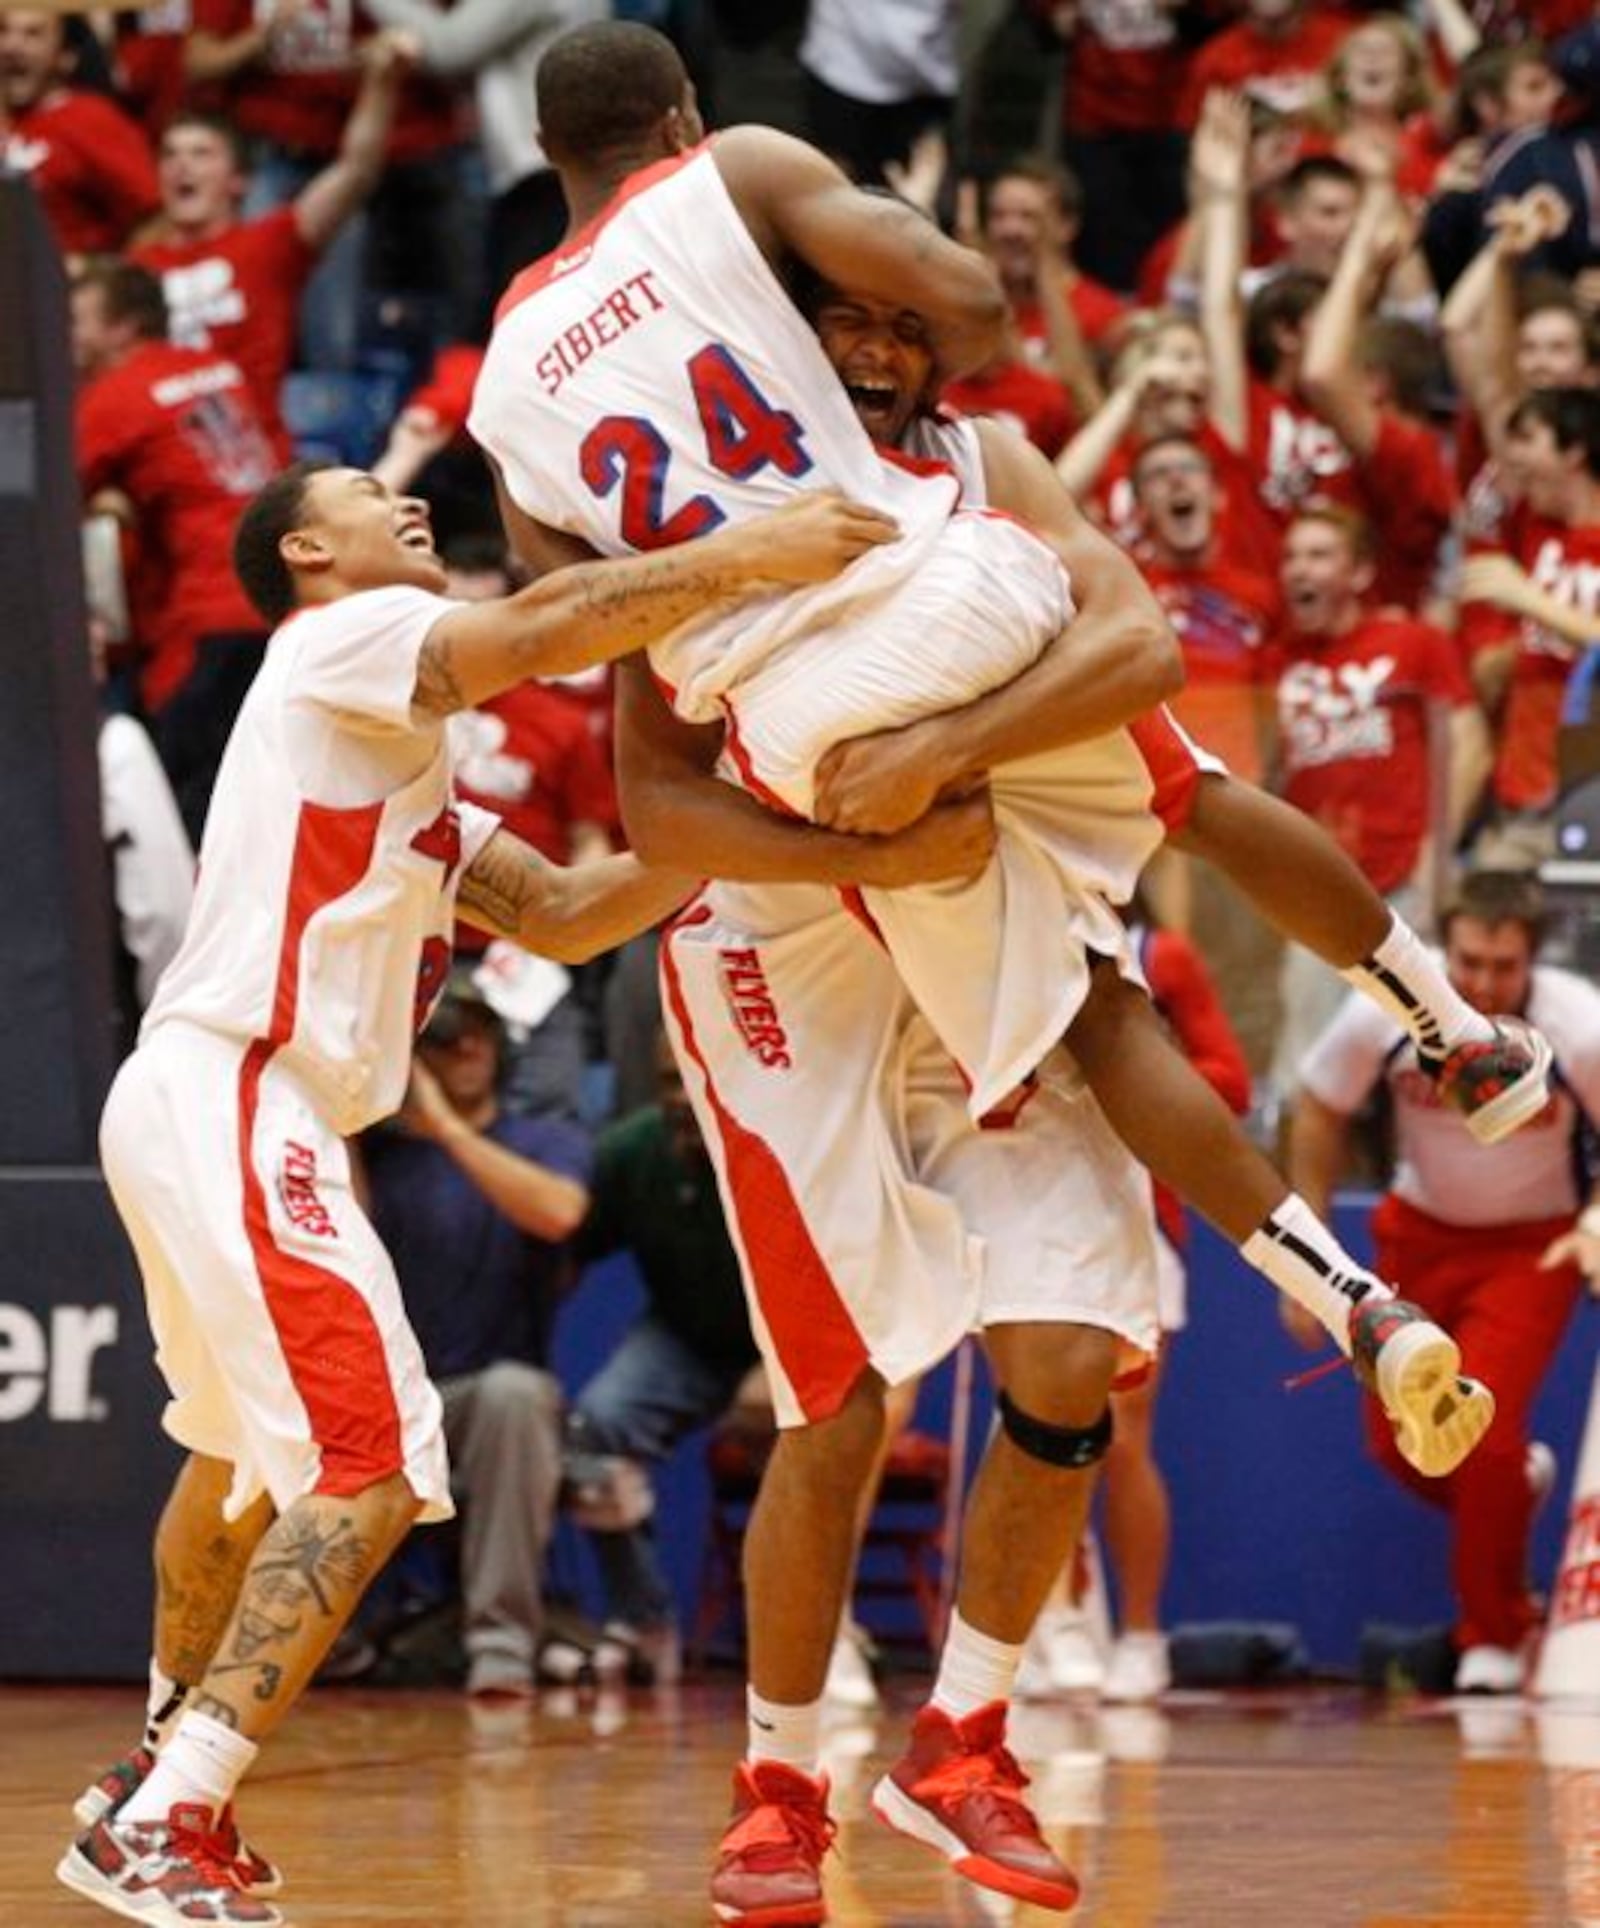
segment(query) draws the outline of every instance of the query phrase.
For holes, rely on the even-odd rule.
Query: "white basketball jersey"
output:
[[[579,536],[607,556],[679,543],[782,506],[800,492],[832,487],[897,518],[903,536],[865,556],[835,581],[710,613],[651,652],[682,713],[699,721],[718,716],[718,698],[782,645],[825,630],[833,613],[894,592],[927,556],[953,510],[958,487],[947,473],[919,473],[876,451],[815,337],[751,237],[724,184],[709,144],[633,176],[602,214],[565,247],[523,272],[503,300],[472,406],[470,430],[498,464],[513,501],[535,520]]]
[[[459,877],[498,828],[498,818],[454,799],[443,724],[414,719],[411,704],[418,651],[435,621],[456,605],[416,588],[397,587],[356,594],[324,607],[300,611],[279,628],[240,712],[219,772],[204,833],[195,903],[180,951],[161,980],[141,1034],[181,1021],[253,1043],[304,1080],[325,1104],[332,1128],[348,1136],[396,1109],[404,1096],[413,1038],[443,987],[450,963],[453,907]]]

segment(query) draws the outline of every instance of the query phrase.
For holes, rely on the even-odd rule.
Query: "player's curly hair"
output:
[[[601,21],[570,31],[554,42],[540,60],[535,85],[540,140],[553,162],[589,165],[642,144],[663,116],[682,104],[689,76],[672,41],[655,30],[634,22]]]
[[[235,530],[232,557],[235,574],[252,604],[268,623],[276,628],[295,608],[298,601],[294,576],[281,552],[282,538],[305,523],[307,488],[313,475],[336,466],[328,461],[299,461],[272,478],[253,498],[242,513]]]

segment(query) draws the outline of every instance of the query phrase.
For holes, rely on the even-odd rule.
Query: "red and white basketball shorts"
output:
[[[662,945],[663,1001],[686,1084],[716,1167],[780,1426],[828,1417],[868,1365],[893,1384],[930,1369],[972,1328],[1019,1321],[1082,1322],[1118,1333],[1135,1363],[1158,1343],[1153,1220],[1148,1177],[1107,1126],[1064,1051],[1053,1052],[1006,1119],[982,1130],[969,1121],[962,1077],[906,994],[881,946],[825,892],[793,889],[794,920],[767,919],[758,937],[701,898],[669,931]]]
[[[234,1518],[264,1490],[280,1511],[307,1493],[350,1496],[380,1480],[402,1473],[423,1504],[424,1520],[452,1513],[440,1403],[405,1313],[392,1263],[352,1193],[346,1144],[324,1122],[305,1087],[273,1063],[267,1049],[176,1022],[162,1027],[123,1064],[100,1123],[104,1173],[140,1263],[159,1366],[171,1394],[162,1424],[183,1447],[234,1465],[227,1511]]]

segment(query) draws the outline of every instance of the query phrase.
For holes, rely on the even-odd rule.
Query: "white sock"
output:
[[[164,1672],[153,1656],[149,1665],[149,1689],[147,1701],[147,1718],[143,1738],[144,1746],[157,1753],[170,1733],[183,1707],[189,1692],[188,1686],[175,1680]]]
[[[994,1701],[1010,1701],[1023,1646],[1004,1643],[982,1633],[965,1622],[958,1611],[953,1611],[931,1697],[932,1703],[958,1720]]]
[[[820,1774],[821,1755],[822,1699],[797,1706],[768,1702],[747,1686],[748,1740],[746,1758],[752,1761],[763,1760],[778,1761],[814,1778]]]
[[[1375,952],[1361,963],[1339,973],[1343,978],[1370,998],[1406,1029],[1421,1054],[1441,1058],[1458,1044],[1487,1039],[1493,1035],[1492,1022],[1466,1002],[1452,986],[1440,964],[1403,920],[1395,915],[1388,934]]]
[[[1393,1289],[1353,1259],[1299,1196],[1291,1193],[1240,1248],[1241,1255],[1279,1289],[1314,1316],[1348,1357],[1350,1352],[1349,1321],[1353,1307],[1370,1297],[1393,1298]]]
[[[117,1821],[165,1821],[174,1804],[193,1803],[205,1807],[216,1817],[231,1800],[236,1786],[257,1756],[258,1745],[218,1720],[191,1710],[184,1713],[164,1746],[155,1768],[120,1811]]]

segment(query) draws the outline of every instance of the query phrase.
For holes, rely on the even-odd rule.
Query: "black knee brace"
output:
[[[998,1395],[997,1404],[1002,1426],[1009,1437],[1022,1452],[1044,1463],[1061,1468],[1080,1469],[1091,1466],[1103,1457],[1111,1441],[1113,1429],[1112,1413],[1109,1404],[1096,1422],[1082,1428],[1064,1427],[1047,1422],[1024,1412],[1002,1388]]]

